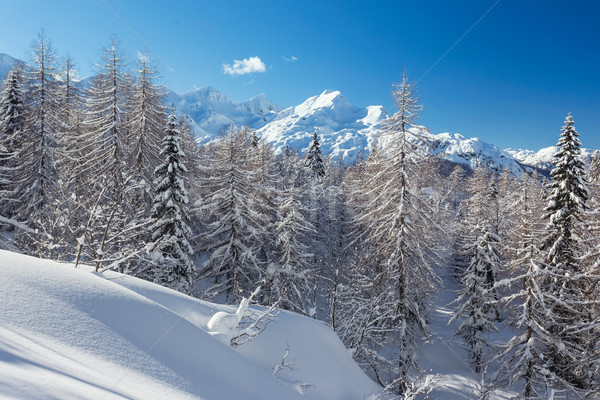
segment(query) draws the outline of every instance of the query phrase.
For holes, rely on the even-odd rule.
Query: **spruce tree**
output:
[[[320,180],[325,175],[325,171],[323,158],[318,139],[316,130],[313,135],[313,138],[309,146],[305,160],[305,167],[309,170],[309,175],[315,179]]]
[[[17,147],[21,136],[25,127],[25,111],[23,85],[22,67],[17,63],[8,73],[6,78],[3,83],[0,98],[0,190],[1,196],[0,211],[0,215],[11,218],[15,215],[14,203],[9,200],[13,197],[13,192],[18,184],[17,179],[18,158]]]
[[[593,386],[591,372],[597,361],[593,359],[593,349],[599,338],[598,333],[597,318],[589,309],[595,299],[589,298],[597,281],[597,271],[587,269],[580,259],[584,252],[584,212],[587,208],[588,192],[584,164],[581,158],[581,143],[570,113],[566,119],[558,143],[559,149],[555,155],[551,175],[552,179],[548,186],[550,192],[545,210],[546,231],[542,247],[542,278],[539,285],[546,297],[545,310],[547,314],[542,326],[555,337],[547,352],[548,369],[552,372],[552,379],[555,384],[568,390],[587,390]]]
[[[164,162],[155,168],[156,183],[154,203],[152,210],[151,240],[150,249],[155,255],[155,263],[152,273],[152,279],[157,283],[185,293],[191,293],[194,268],[191,258],[193,251],[189,243],[191,231],[186,222],[188,215],[187,205],[189,201],[184,184],[185,177],[187,170],[183,163],[184,154],[178,146],[181,138],[176,116],[173,112],[169,115],[163,145],[163,149],[160,154],[164,158]]]

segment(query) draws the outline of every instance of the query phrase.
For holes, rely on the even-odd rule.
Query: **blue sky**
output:
[[[352,104],[363,107],[377,103],[391,109],[390,87],[405,69],[418,84],[423,109],[421,123],[435,132],[458,132],[469,137],[479,137],[502,148],[508,147],[537,149],[555,144],[567,112],[572,112],[584,147],[600,148],[600,27],[600,2],[587,1],[529,0],[466,0],[324,1],[302,0],[255,1],[239,0],[207,1],[62,0],[6,0],[1,3],[3,21],[0,25],[0,51],[25,60],[32,41],[43,27],[60,56],[69,54],[76,62],[83,75],[91,74],[103,46],[109,45],[111,35],[116,35],[126,56],[133,61],[137,50],[145,50],[157,58],[156,63],[163,75],[162,82],[178,92],[209,84],[222,91],[234,101],[242,101],[261,93],[282,106],[296,105],[326,89],[340,90]],[[490,12],[426,76],[422,75],[491,7]],[[225,74],[225,70],[243,72],[244,63],[235,66],[234,60],[245,61],[258,72],[238,75]]]

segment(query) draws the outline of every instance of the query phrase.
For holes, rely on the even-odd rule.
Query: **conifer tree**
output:
[[[512,275],[498,282],[498,288],[514,289],[501,299],[504,303],[515,308],[510,314],[510,323],[519,330],[504,346],[500,347],[495,357],[500,363],[500,371],[497,375],[497,386],[512,387],[522,399],[546,399],[548,390],[552,388],[553,380],[547,367],[549,362],[547,355],[554,339],[551,333],[544,328],[546,316],[545,304],[549,301],[540,286],[545,270],[540,267],[540,240],[543,230],[541,206],[543,188],[536,174],[532,178],[526,175],[521,178],[518,202],[514,206],[515,224],[508,232],[511,260],[509,265]]]
[[[581,143],[570,113],[566,119],[558,143],[559,149],[555,155],[551,175],[552,179],[548,186],[550,192],[545,210],[546,232],[542,247],[542,275],[539,285],[546,297],[545,309],[546,315],[542,327],[553,335],[553,341],[548,348],[546,360],[554,384],[569,390],[589,390],[593,385],[592,371],[597,362],[593,357],[595,344],[599,342],[597,316],[590,312],[590,306],[595,299],[589,298],[597,281],[597,271],[587,269],[581,258],[585,250],[583,241],[585,224],[583,213],[587,208],[588,192],[584,166],[581,156]]]
[[[201,250],[209,256],[200,269],[199,278],[205,281],[205,288],[201,296],[208,298],[224,295],[227,301],[237,302],[251,293],[264,277],[264,266],[259,256],[261,245],[260,240],[263,236],[262,230],[266,223],[264,216],[256,212],[258,208],[255,189],[252,185],[254,178],[249,159],[249,146],[246,130],[235,131],[232,126],[223,138],[216,143],[214,148],[215,154],[210,166],[206,168],[209,175],[205,185],[212,188],[195,211],[205,218],[204,230],[199,237],[202,242]]]
[[[266,271],[265,277],[268,294],[267,304],[272,304],[279,300],[282,308],[290,310],[306,315],[314,316],[312,300],[313,280],[312,255],[309,248],[306,244],[307,238],[314,230],[305,217],[299,188],[292,186],[283,193],[283,198],[279,206],[279,218],[275,226],[277,251],[278,257],[277,263],[271,263]]]
[[[592,154],[589,169],[587,174],[589,182],[593,184],[600,184],[600,150],[597,150]]]
[[[85,134],[83,138],[87,152],[87,157],[82,162],[81,174],[94,174],[94,180],[109,188],[109,196],[116,198],[115,192],[122,190],[124,165],[124,148],[125,130],[124,121],[126,82],[123,70],[124,64],[116,39],[112,39],[110,48],[105,48],[98,74],[94,78],[87,93],[86,117],[84,121]]]
[[[310,176],[318,180],[320,180],[325,175],[325,171],[323,158],[321,150],[316,131],[315,131],[311,142],[308,149],[305,161],[305,166],[308,170]]]
[[[191,293],[194,268],[191,258],[193,252],[189,242],[191,231],[186,222],[188,215],[187,205],[189,201],[184,185],[185,177],[187,170],[183,163],[184,154],[178,146],[181,138],[176,116],[173,112],[169,115],[163,145],[163,149],[160,154],[166,160],[155,168],[156,182],[154,205],[152,209],[152,218],[150,251],[157,255],[153,258],[155,263],[151,276],[155,282],[185,293]]]
[[[498,319],[497,303],[498,299],[495,286],[497,271],[500,265],[500,259],[498,253],[498,244],[499,240],[496,229],[498,219],[496,199],[497,195],[493,177],[489,178],[487,171],[483,167],[475,171],[470,181],[470,190],[472,195],[468,202],[468,208],[466,216],[463,222],[464,227],[460,245],[462,254],[468,261],[460,281],[461,287],[458,297],[455,301],[457,308],[449,321],[460,320],[461,322],[456,334],[463,338],[468,347],[477,373],[482,373],[487,342],[485,336],[489,332],[497,330],[493,322]]]
[[[55,56],[54,51],[43,30],[33,45],[31,62],[25,74],[27,91],[26,98],[27,115],[24,130],[18,142],[19,175],[18,180],[19,184],[15,194],[17,214],[26,221],[35,233],[17,232],[16,239],[22,247],[33,254],[41,256],[53,257],[53,246],[58,238],[55,234],[55,227],[57,215],[57,197],[59,176],[56,164],[56,153],[58,145],[56,135],[58,130],[59,98],[57,90]]]
[[[127,243],[132,234],[139,232],[138,220],[128,212],[126,205],[126,193],[131,177],[126,173],[125,154],[127,89],[128,80],[124,72],[124,63],[116,39],[112,39],[111,47],[105,48],[98,74],[94,77],[86,94],[86,116],[82,123],[81,150],[83,157],[77,170],[77,179],[85,185],[87,194],[81,201],[83,209],[88,211],[87,221],[84,229],[85,243],[89,258],[95,261],[97,270],[103,264],[109,263],[125,272],[125,265],[118,260],[127,258],[130,249]]]
[[[421,108],[415,95],[415,87],[404,74],[401,82],[395,86],[392,93],[398,110],[389,120],[385,134],[389,138],[385,156],[365,185],[366,195],[370,202],[357,217],[357,223],[367,228],[357,235],[357,246],[369,252],[359,258],[368,264],[367,270],[372,274],[371,281],[378,284],[371,293],[371,299],[378,299],[378,304],[371,304],[370,308],[378,311],[378,315],[370,315],[378,320],[379,331],[385,334],[371,342],[373,346],[389,345],[394,347],[394,357],[389,365],[376,367],[375,374],[382,374],[385,368],[389,375],[387,380],[397,382],[396,389],[402,394],[407,388],[410,371],[417,368],[416,349],[420,340],[429,334],[427,319],[429,308],[429,299],[439,279],[432,268],[435,252],[428,233],[424,229],[436,229],[437,225],[433,219],[430,206],[416,189],[416,174],[419,153],[414,128],[416,119]],[[384,357],[369,360],[371,365],[378,365]]]
[[[16,188],[17,182],[18,166],[17,157],[18,143],[25,127],[25,112],[22,67],[17,63],[8,73],[6,78],[3,83],[0,98],[0,191],[1,195],[0,208],[0,215],[10,218],[15,215],[14,202],[9,200],[14,197],[13,192]]]
[[[165,122],[165,111],[162,102],[162,92],[155,83],[157,72],[145,54],[139,54],[138,72],[137,80],[133,87],[133,105],[129,111],[127,135],[126,142],[128,146],[128,158],[131,168],[131,173],[136,176],[138,181],[143,180],[148,186],[153,180],[153,166],[158,164],[160,158],[162,133]]]

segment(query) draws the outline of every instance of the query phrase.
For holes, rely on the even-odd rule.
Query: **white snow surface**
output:
[[[206,142],[219,136],[231,126],[240,127],[246,125],[255,129],[262,127],[276,115],[282,108],[269,100],[263,93],[247,101],[239,103],[234,103],[223,93],[216,89],[209,86],[204,86],[195,90],[179,94],[171,92],[166,98],[166,104],[174,107],[178,110],[183,112],[191,118],[191,124],[195,135],[201,143]]]
[[[206,325],[217,312],[234,314],[238,306],[224,306],[201,301],[148,282],[113,272],[95,273],[89,268],[74,269],[73,265],[44,260],[0,250],[0,399],[258,399],[262,400],[301,399],[369,399],[378,387],[361,371],[332,331],[324,323],[283,311],[253,340],[234,349],[211,335]],[[285,350],[290,350],[286,362],[293,362],[293,369],[286,368],[274,375],[274,367],[281,363]],[[250,306],[251,311],[258,312],[258,308]]]
[[[217,137],[230,126],[239,127],[246,125],[257,132],[262,139],[273,146],[276,154],[281,154],[287,146],[302,153],[308,149],[313,133],[317,132],[323,154],[336,158],[341,157],[351,164],[360,154],[367,157],[375,140],[381,136],[384,121],[389,117],[389,113],[380,105],[374,105],[363,108],[352,106],[340,91],[326,90],[319,95],[311,97],[299,105],[286,108],[277,105],[269,100],[262,94],[242,103],[232,103],[226,95],[216,89],[206,86],[199,89],[181,94],[170,93],[166,104],[174,106],[191,117],[193,130],[200,142],[204,143]],[[418,127],[414,130],[426,138],[430,145],[428,153],[472,168],[485,165],[498,172],[507,169],[516,174],[536,168],[549,170],[556,147],[549,147],[536,152],[529,150],[501,149],[478,138],[468,138],[458,133],[445,133],[433,134],[424,127]],[[593,150],[583,149],[584,159],[588,161]]]
[[[554,154],[558,151],[558,146],[551,146],[542,149],[536,152],[530,150],[512,149],[503,150],[509,155],[520,162],[521,164],[534,167],[548,170],[552,168],[552,163],[554,158]],[[593,149],[581,148],[581,156],[584,162],[588,164],[590,163],[592,154],[595,150]]]

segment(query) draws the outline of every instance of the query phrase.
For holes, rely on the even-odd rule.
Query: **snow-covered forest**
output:
[[[85,88],[80,85],[73,60],[58,60],[48,38],[41,34],[34,44],[27,65],[16,64],[3,82],[0,100],[0,247],[15,252],[90,267],[99,272],[115,271],[157,283],[203,300],[238,306],[251,298],[260,305],[288,310],[323,322],[330,326],[365,373],[384,389],[379,398],[414,399],[431,390],[437,371],[426,371],[421,364],[422,347],[432,339],[431,316],[433,299],[451,284],[459,289],[452,293],[448,323],[456,327],[453,340],[466,349],[467,361],[482,383],[473,398],[493,399],[496,393],[511,393],[519,399],[599,398],[600,394],[600,152],[595,153],[589,166],[580,157],[581,143],[571,115],[567,115],[561,131],[557,126],[558,149],[550,173],[495,172],[482,165],[475,170],[429,155],[427,138],[419,134],[418,118],[421,107],[414,84],[406,75],[391,88],[395,106],[369,156],[350,164],[323,155],[316,131],[309,147],[300,152],[289,147],[279,156],[258,134],[245,126],[232,126],[217,139],[201,145],[194,138],[185,116],[166,106],[156,67],[146,55],[125,61],[116,41],[102,51],[96,74]],[[504,342],[489,339],[500,329],[511,333]]]

